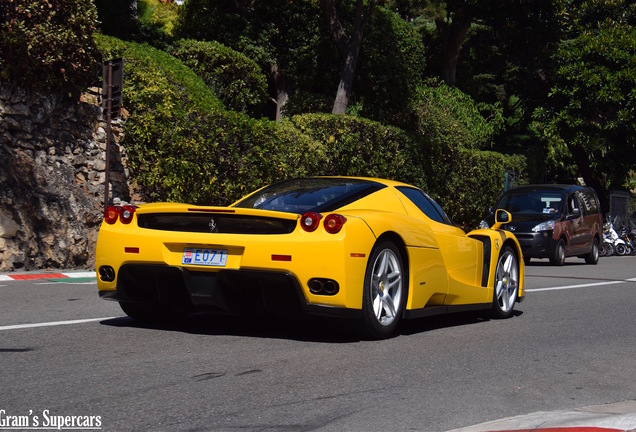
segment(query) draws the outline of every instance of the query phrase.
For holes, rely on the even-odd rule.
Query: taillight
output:
[[[133,216],[135,212],[135,207],[127,205],[122,207],[121,208],[119,213],[120,221],[124,224],[129,224],[132,220]]]
[[[319,213],[313,212],[305,212],[301,217],[301,227],[307,232],[312,232],[316,230],[322,217]]]
[[[112,224],[116,223],[116,222],[119,217],[119,207],[114,206],[110,206],[105,210],[104,215],[104,219],[108,224]]]
[[[339,232],[342,228],[347,219],[343,216],[338,214],[329,214],[324,221],[324,227],[327,232],[331,234],[335,234]]]
[[[135,207],[127,205],[122,207],[116,206],[110,206],[105,210],[104,215],[104,220],[109,224],[115,224],[118,219],[124,224],[128,224],[132,221],[135,211]]]

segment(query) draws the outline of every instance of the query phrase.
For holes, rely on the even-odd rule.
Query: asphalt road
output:
[[[95,281],[84,279],[19,281],[0,281],[0,431],[8,421],[54,425],[75,421],[108,431],[443,431],[510,416],[617,402],[636,399],[636,257],[603,257],[597,266],[584,265],[581,259],[568,259],[564,267],[556,268],[535,260],[527,268],[527,297],[510,320],[491,320],[475,314],[460,314],[405,322],[398,337],[383,341],[361,341],[343,331],[341,323],[315,320],[294,324],[260,321],[247,322],[234,318],[200,313],[179,326],[143,327],[124,317],[117,304],[98,299]]]

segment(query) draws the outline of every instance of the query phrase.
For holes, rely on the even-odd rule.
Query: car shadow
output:
[[[179,321],[154,324],[140,322],[128,317],[122,317],[107,319],[100,322],[102,325],[126,328],[137,328],[213,336],[240,336],[273,339],[282,339],[309,342],[341,344],[361,342],[365,340],[360,335],[354,323],[349,320],[308,316],[296,319],[248,317],[207,312],[199,312]],[[491,319],[486,312],[461,312],[449,314],[408,320],[403,320],[397,330],[395,337],[410,336],[440,329],[478,324]],[[523,312],[515,310],[512,317],[520,316]]]
[[[481,323],[493,320],[489,311],[469,311],[467,312],[457,312],[453,313],[403,321],[400,326],[400,334],[409,336],[421,333],[447,328],[458,327],[470,325],[477,325]],[[509,320],[521,316],[524,312],[514,309]]]

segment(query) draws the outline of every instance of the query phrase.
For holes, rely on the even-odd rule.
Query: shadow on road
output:
[[[154,324],[140,322],[127,317],[122,317],[101,321],[102,325],[118,327],[151,329],[160,331],[181,332],[191,334],[217,336],[243,336],[250,337],[284,339],[311,342],[339,344],[361,342],[361,338],[354,323],[348,320],[331,318],[313,317],[309,316],[293,320],[289,319],[266,317],[245,317],[208,312],[199,312],[177,322]],[[487,312],[464,312],[402,321],[395,337],[409,336],[445,328],[468,325],[476,325],[489,319]],[[514,310],[512,320],[524,312]]]

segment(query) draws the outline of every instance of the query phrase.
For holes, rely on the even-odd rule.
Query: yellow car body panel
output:
[[[482,229],[468,233],[450,224],[432,220],[399,189],[414,187],[396,181],[356,178],[379,185],[376,191],[345,203],[334,210],[321,213],[323,218],[334,212],[347,220],[337,234],[330,234],[321,226],[311,233],[301,228],[301,213],[237,207],[238,202],[228,207],[201,206],[173,203],[144,204],[136,208],[129,223],[102,223],[97,241],[96,262],[98,289],[101,296],[122,301],[118,287],[122,271],[130,269],[148,269],[144,274],[151,278],[154,270],[169,269],[182,276],[192,298],[196,297],[187,281],[189,277],[211,276],[209,283],[215,286],[214,278],[222,274],[229,277],[243,273],[258,276],[248,280],[250,285],[259,286],[258,277],[272,275],[294,283],[301,303],[330,311],[360,311],[363,307],[364,287],[375,246],[385,238],[396,244],[405,263],[406,289],[405,314],[413,316],[430,311],[445,311],[458,306],[488,307],[493,302],[499,253],[505,245],[509,245],[517,256],[519,268],[518,302],[524,298],[524,265],[519,244],[513,234],[504,230]],[[219,217],[274,220],[290,224],[290,232],[263,235],[214,232],[188,232],[178,228],[179,217],[194,216],[205,222],[207,216],[212,222]],[[222,266],[204,266],[185,263],[185,250],[204,250],[227,251],[227,259]],[[335,281],[340,289],[333,295],[315,294],[310,288],[310,281],[316,279]],[[139,218],[161,219],[162,215],[174,219],[177,228],[168,229],[143,227],[138,224]],[[112,268],[112,278],[104,276],[104,268]],[[129,283],[145,281],[128,276]],[[258,196],[258,191],[246,197]]]

